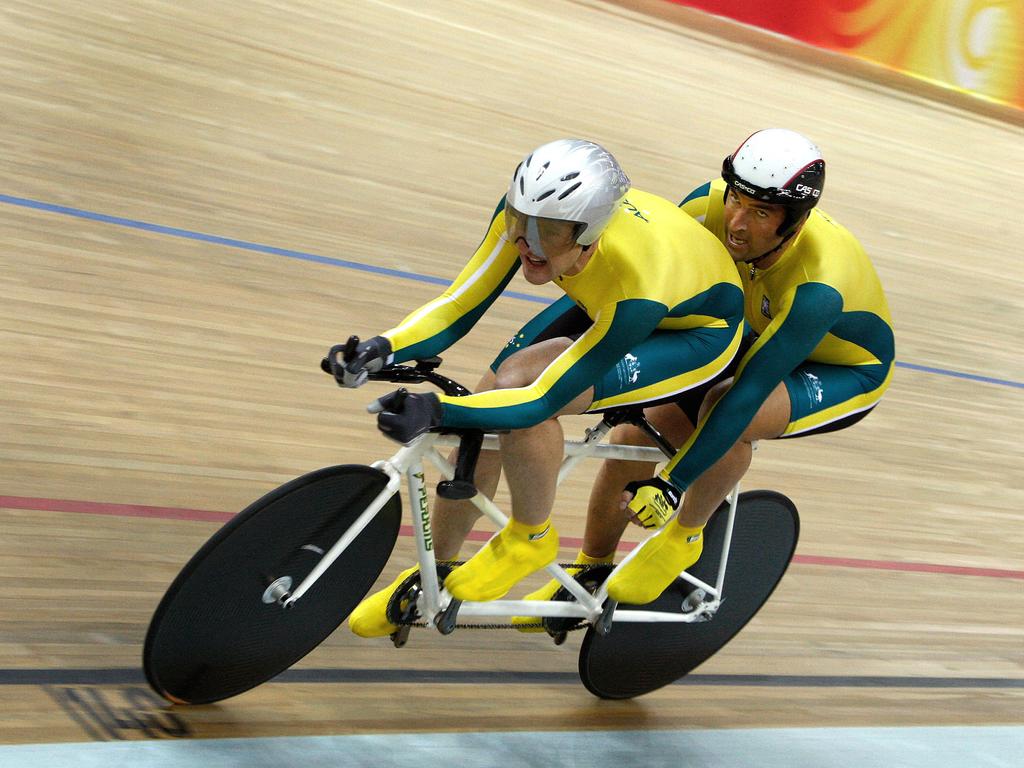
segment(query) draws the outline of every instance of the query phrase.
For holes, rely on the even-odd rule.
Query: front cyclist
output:
[[[364,370],[440,353],[468,332],[520,268],[531,284],[553,282],[567,294],[520,329],[493,363],[481,392],[462,398],[412,393],[398,406],[393,393],[379,399],[378,427],[403,444],[433,428],[462,427],[509,431],[501,436],[501,466],[481,461],[477,474],[478,488],[492,487],[503,466],[512,500],[512,520],[473,557],[446,578],[444,585],[457,600],[483,601],[501,598],[517,582],[555,560],[559,537],[550,521],[564,439],[557,417],[626,405],[665,402],[723,372],[737,351],[742,330],[743,293],[729,254],[713,235],[668,200],[632,188],[615,158],[599,145],[583,140],[559,140],[539,147],[520,163],[475,255],[443,295],[413,312],[395,327],[361,344],[348,365],[335,356],[331,364],[339,382],[353,387],[365,379]],[[362,636],[382,636],[397,629],[386,618],[386,603],[409,569],[387,588],[364,600],[348,619],[353,632]]]

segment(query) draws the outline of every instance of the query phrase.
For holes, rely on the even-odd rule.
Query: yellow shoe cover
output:
[[[687,568],[697,562],[701,555],[703,543],[703,528],[687,528],[672,522],[644,544],[641,550],[633,559],[614,570],[608,580],[608,593],[611,598],[620,602],[636,605],[644,605],[654,600]]]
[[[528,526],[513,519],[475,555],[463,565],[454,570],[445,580],[444,585],[454,598],[465,601],[489,601],[501,598],[519,581],[555,560],[558,552],[558,533],[549,521],[537,526]]]
[[[414,566],[399,574],[397,578],[387,587],[364,599],[357,606],[349,616],[348,623],[352,632],[361,637],[369,638],[387,636],[397,631],[398,627],[387,620],[387,606],[393,594],[403,581],[418,570],[418,566]]]
[[[542,617],[530,616],[517,616],[512,618],[511,622],[519,632],[541,632],[545,631],[541,625]],[[544,601],[552,600],[556,592],[561,588],[561,584],[552,578],[548,583],[537,590],[526,595],[523,599],[527,600]],[[613,562],[614,554],[599,558],[588,556],[581,550],[574,561],[574,565],[585,566],[601,564],[607,564]],[[570,567],[566,568],[570,576],[575,576],[580,569]]]

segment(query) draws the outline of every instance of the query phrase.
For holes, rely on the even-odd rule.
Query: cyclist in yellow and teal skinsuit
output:
[[[633,188],[612,155],[591,142],[564,140],[539,147],[520,164],[477,252],[446,292],[406,317],[399,325],[361,344],[353,361],[332,360],[339,383],[355,387],[380,365],[434,355],[452,345],[474,325],[519,269],[531,284],[556,283],[566,294],[519,330],[494,362],[476,394],[458,398],[432,394],[409,394],[399,406],[393,393],[378,400],[380,430],[404,444],[430,428],[465,427],[512,431],[502,435],[501,466],[481,456],[476,475],[477,488],[490,495],[503,464],[512,496],[512,520],[479,553],[449,575],[444,585],[454,597],[464,600],[491,600],[503,596],[517,581],[555,560],[559,539],[549,520],[562,450],[562,434],[556,416],[626,405],[665,402],[720,375],[738,351],[742,333],[743,289],[727,252],[714,236],[669,201]],[[351,629],[364,637],[392,633],[383,608],[408,570],[389,587],[364,600],[350,616]],[[445,538],[442,525],[435,526],[435,539]],[[448,535],[457,552],[462,538]],[[437,547],[439,560],[453,556]]]
[[[685,439],[678,453],[655,479],[628,484],[621,505],[640,523],[653,528],[664,524],[675,510],[685,489],[686,497],[678,517],[647,543],[639,554],[609,577],[609,595],[619,601],[642,604],[654,600],[677,575],[700,557],[704,523],[749,466],[752,440],[803,436],[842,429],[863,418],[877,404],[891,381],[895,352],[891,317],[878,276],[858,240],[832,218],[815,208],[824,184],[824,163],[817,148],[803,136],[778,128],[752,134],[723,164],[723,178],[698,187],[680,205],[726,245],[739,270],[745,293],[745,319],[751,329],[730,379],[716,384],[698,412],[691,408],[683,428],[677,411],[656,408],[648,415]],[[623,474],[606,465],[592,497],[592,508],[622,485]],[[584,542],[584,551],[596,556],[621,534],[621,524],[601,537],[592,533]]]
[[[741,293],[734,271],[716,242],[666,200],[632,188],[596,243],[596,250],[578,273],[553,275],[553,282],[567,294],[546,309],[515,334],[491,366],[495,372],[510,355],[535,343],[540,335],[550,339],[554,329],[575,341],[528,386],[494,390],[465,397],[437,396],[441,407],[438,426],[502,430],[532,427],[552,416],[591,386],[595,395],[585,411],[594,412],[620,405],[664,401],[715,376],[734,355],[740,340]],[[390,343],[392,363],[432,356],[451,346],[474,325],[522,266],[519,251],[507,240],[504,198],[493,215],[488,232],[473,258],[443,295],[420,308],[382,335]]]

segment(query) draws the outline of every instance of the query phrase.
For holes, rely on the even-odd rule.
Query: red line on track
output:
[[[225,522],[233,517],[235,513],[183,508],[10,496],[0,496],[0,508],[36,511],[48,511],[159,519],[212,522]],[[954,575],[995,578],[1024,579],[1024,571],[993,568],[959,566],[929,563],[890,561],[797,554],[793,559],[795,564]],[[578,550],[582,543],[582,539],[562,536],[560,542],[563,548]],[[487,541],[491,534],[481,531],[473,531],[468,538],[474,541]],[[400,535],[412,536],[412,526],[401,526]],[[626,552],[637,545],[632,542],[623,542],[620,548]]]
[[[27,497],[0,496],[0,508],[40,511],[68,512],[114,516],[197,521],[224,522],[232,518],[234,513],[182,508],[137,505]]]

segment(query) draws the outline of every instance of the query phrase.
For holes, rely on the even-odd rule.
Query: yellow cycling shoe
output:
[[[387,608],[391,598],[397,589],[408,577],[417,572],[419,566],[414,566],[399,574],[391,584],[360,602],[349,616],[348,623],[352,632],[361,637],[368,638],[388,636],[397,631],[398,627],[387,619]]]
[[[512,519],[509,524],[489,540],[485,546],[463,565],[456,569],[445,579],[444,586],[452,596],[462,601],[489,601],[501,598],[519,581],[555,560],[558,552],[558,533],[549,521],[537,526],[529,526]]]
[[[521,632],[544,632],[545,630],[542,624],[542,617],[530,616],[517,616],[512,618],[511,622],[516,629]],[[591,557],[580,550],[574,562],[580,568],[566,567],[567,572],[572,576],[583,567],[592,565],[613,563],[614,554],[599,558]],[[527,600],[544,601],[552,600],[556,593],[562,586],[557,580],[551,579],[548,583],[537,590],[526,595],[523,599]]]
[[[670,522],[664,529],[643,544],[641,551],[631,560],[615,569],[607,581],[609,597],[619,602],[637,605],[644,605],[654,600],[686,569],[696,563],[702,553],[703,539],[702,528],[689,528]]]

